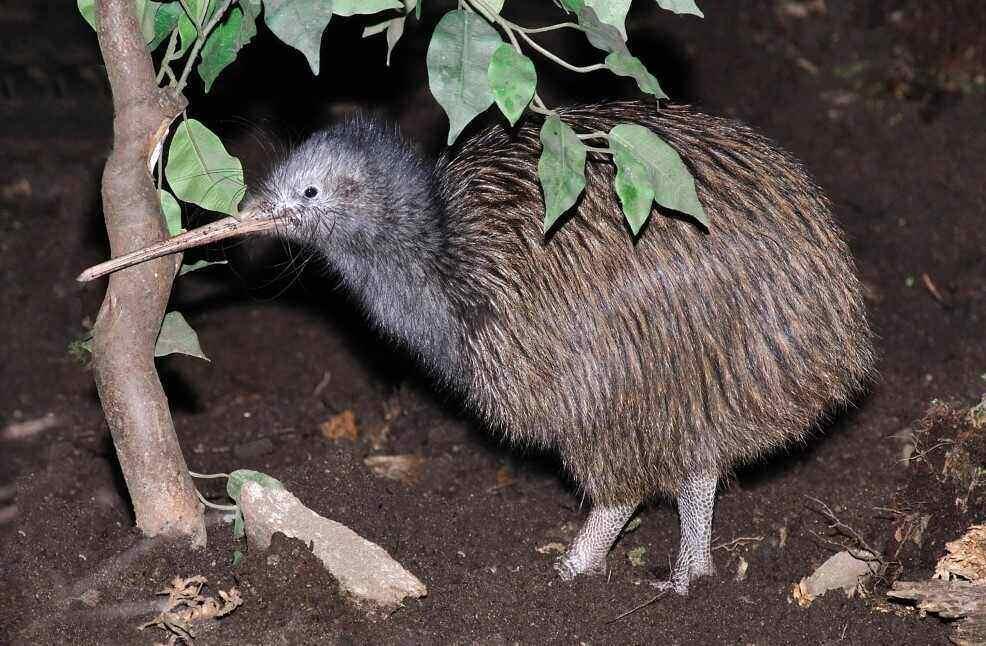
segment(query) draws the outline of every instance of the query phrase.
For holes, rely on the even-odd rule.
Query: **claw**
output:
[[[698,563],[691,561],[677,564],[668,579],[651,582],[650,585],[659,591],[666,592],[673,592],[681,596],[688,596],[690,583],[702,577],[714,574],[714,567],[710,558]]]
[[[673,577],[668,579],[650,582],[650,586],[661,592],[672,592],[680,596],[687,596],[689,591],[689,584],[687,580],[677,580]]]
[[[565,556],[555,561],[553,567],[563,581],[570,581],[578,574],[573,566]]]

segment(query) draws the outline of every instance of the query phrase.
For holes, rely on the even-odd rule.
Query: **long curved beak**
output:
[[[237,217],[228,217],[183,233],[160,242],[90,267],[80,274],[76,280],[80,282],[87,282],[122,269],[159,257],[176,253],[219,240],[260,232],[274,228],[278,223],[278,218],[253,219],[252,213],[246,212]]]

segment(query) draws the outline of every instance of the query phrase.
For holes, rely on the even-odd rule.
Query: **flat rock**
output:
[[[816,598],[831,590],[842,589],[850,598],[861,584],[879,570],[877,561],[870,561],[852,554],[848,551],[842,551],[831,556],[809,576],[804,578],[795,586],[794,595],[799,604],[806,608]],[[864,556],[872,558],[868,553]]]
[[[255,482],[246,482],[241,491],[240,504],[245,522],[245,531],[250,547],[263,550],[268,548],[274,533],[279,532],[313,546],[313,552],[339,583],[341,591],[362,606],[368,604],[385,609],[397,606],[407,597],[421,598],[427,594],[427,587],[378,545],[365,539],[344,525],[320,516],[305,506],[289,491],[263,487]]]

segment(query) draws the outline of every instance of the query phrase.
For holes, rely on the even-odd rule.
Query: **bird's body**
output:
[[[853,262],[825,198],[796,162],[745,126],[679,108],[622,102],[564,110],[562,118],[582,131],[607,131],[618,122],[638,123],[655,131],[677,151],[695,176],[697,193],[712,222],[707,231],[691,219],[656,211],[637,240],[627,231],[612,185],[613,165],[605,156],[590,154],[586,188],[570,219],[545,237],[541,227],[544,211],[537,175],[538,124],[488,129],[462,141],[433,166],[422,161],[390,130],[362,120],[316,135],[278,167],[253,202],[258,210],[295,219],[284,232],[321,253],[365,308],[372,323],[416,356],[437,381],[460,396],[490,428],[514,443],[557,450],[569,475],[593,501],[595,511],[560,569],[567,576],[597,569],[623,523],[641,501],[659,492],[677,496],[682,518],[682,555],[671,584],[682,592],[690,579],[710,571],[708,536],[715,483],[734,463],[752,460],[805,435],[821,414],[847,401],[869,375],[874,353]]]

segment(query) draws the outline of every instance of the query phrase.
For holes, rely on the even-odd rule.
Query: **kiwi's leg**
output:
[[[675,566],[668,580],[654,583],[654,587],[686,595],[691,581],[714,572],[714,566],[711,555],[711,533],[715,493],[719,477],[706,473],[700,473],[688,477],[682,484],[677,496],[680,525],[680,547]]]
[[[606,557],[613,543],[638,506],[634,505],[600,506],[593,507],[586,522],[564,556],[555,563],[555,567],[562,579],[569,580],[578,575],[604,573],[606,569]]]

